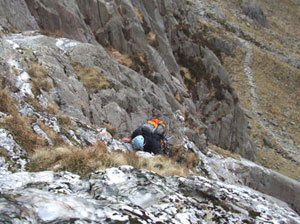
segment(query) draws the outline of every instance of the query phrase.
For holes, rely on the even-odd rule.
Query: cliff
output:
[[[9,1],[1,0],[0,5],[0,80],[2,84],[0,106],[0,141],[2,200],[1,220],[23,220],[42,223],[79,220],[83,223],[124,222],[152,223],[169,221],[183,223],[187,221],[195,223],[205,220],[218,220],[222,223],[281,220],[288,223],[299,222],[299,217],[292,209],[299,213],[300,202],[297,198],[300,188],[299,182],[248,161],[254,161],[296,179],[300,176],[286,171],[282,168],[287,166],[291,170],[299,165],[300,159],[297,144],[297,102],[295,107],[289,106],[289,126],[283,125],[282,113],[272,113],[277,107],[267,103],[273,102],[267,90],[274,90],[274,86],[264,83],[270,72],[259,68],[262,59],[288,74],[287,81],[274,72],[279,83],[274,98],[281,93],[281,86],[292,81],[296,87],[299,73],[299,51],[291,54],[274,44],[287,39],[275,27],[265,5],[244,1],[240,4],[233,2],[179,1],[142,0],[89,1],[77,0],[67,1],[31,0]],[[131,145],[120,142],[120,138],[130,135],[136,127],[152,117],[157,117],[167,122],[169,142],[176,148],[183,148],[183,154],[193,153],[197,158],[190,178],[160,177],[155,174],[129,167],[112,168],[105,171],[96,171],[84,180],[70,173],[48,171],[33,173],[25,172],[46,169],[45,161],[35,159],[39,151],[45,153],[58,152],[61,146],[83,151],[100,143],[110,152],[120,151],[132,151]],[[49,169],[56,171],[65,170],[60,157],[51,161],[49,153]],[[275,37],[272,47],[260,36],[263,31],[267,37]],[[271,155],[275,155],[281,165],[277,169],[273,167]],[[238,160],[225,159],[216,152],[232,156]],[[297,38],[291,38],[291,48],[300,43]],[[51,203],[57,210],[49,217]],[[71,186],[73,177],[81,188]],[[69,205],[75,211],[59,209]],[[80,213],[81,207],[88,207],[87,213]],[[297,94],[292,93],[289,98],[297,100]],[[238,195],[238,199],[233,201],[232,191]],[[33,199],[30,205],[25,205],[28,197]],[[115,161],[106,167],[121,165]],[[59,192],[60,187],[67,194],[63,196]],[[286,92],[292,92],[295,87],[291,86]],[[165,211],[158,208],[165,203]],[[237,22],[234,18],[242,18],[242,22]],[[139,184],[148,179],[147,185]],[[62,187],[65,182],[69,187]],[[263,196],[268,198],[264,203]],[[120,176],[120,180],[113,179]]]

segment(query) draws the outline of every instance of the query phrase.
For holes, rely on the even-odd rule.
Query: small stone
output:
[[[264,137],[263,141],[265,145],[271,148],[273,148],[273,144],[272,143],[269,139],[265,138]]]

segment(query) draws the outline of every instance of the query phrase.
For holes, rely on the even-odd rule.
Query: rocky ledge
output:
[[[5,223],[129,223],[211,223],[211,220],[215,223],[300,223],[300,217],[284,203],[275,199],[262,194],[247,187],[227,184],[198,176],[188,178],[178,177],[163,177],[145,170],[141,170],[128,166],[124,166],[117,168],[112,168],[94,173],[86,180],[81,179],[76,175],[66,172],[55,173],[50,171],[35,173],[22,172],[16,173],[1,173],[0,178],[1,193],[0,206],[0,222]]]

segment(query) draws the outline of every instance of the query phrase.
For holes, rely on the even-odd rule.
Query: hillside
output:
[[[300,81],[300,45],[298,25],[300,20],[300,2],[291,0],[279,1],[199,1],[126,0],[122,1],[85,0],[33,0],[11,1],[1,0],[0,5],[0,134],[0,221],[10,223],[160,223],[249,223],[270,222],[299,223],[300,163],[300,111],[299,85]],[[167,135],[174,157],[135,152],[130,144],[121,142],[121,137],[128,137],[135,128],[154,116],[168,123]]]

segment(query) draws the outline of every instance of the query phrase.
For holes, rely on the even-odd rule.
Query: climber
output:
[[[170,154],[166,152],[168,151],[167,147],[167,139],[165,135],[166,129],[166,124],[162,121],[155,118],[151,120],[150,120],[141,126],[139,127],[132,133],[131,138],[123,138],[122,141],[127,143],[131,142],[136,150],[141,150],[152,153],[157,154],[164,154],[162,153]]]

